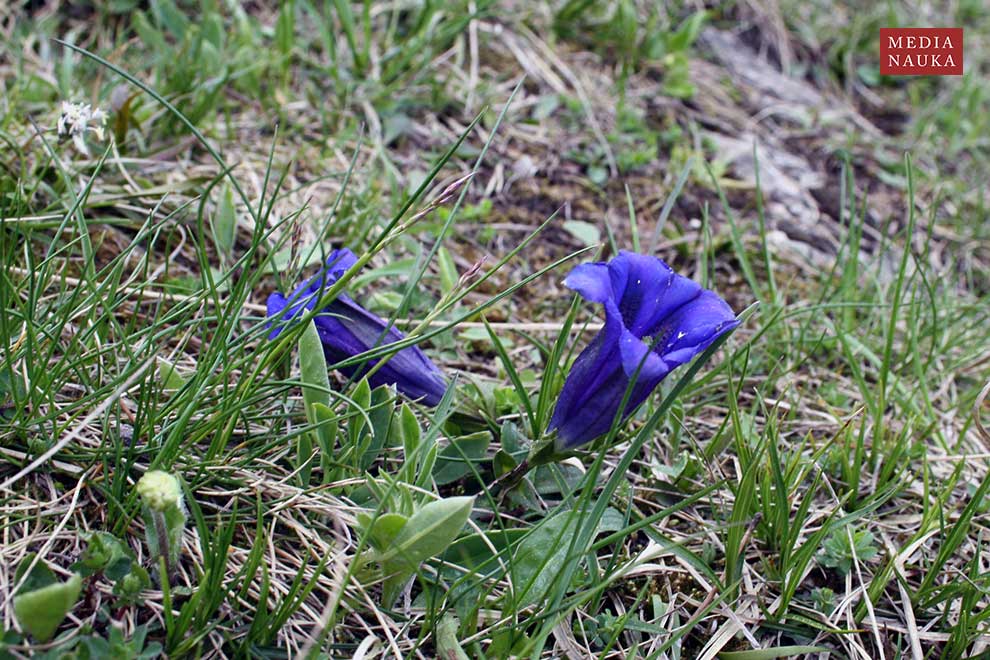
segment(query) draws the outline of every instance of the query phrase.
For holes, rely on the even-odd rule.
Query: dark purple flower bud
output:
[[[739,324],[725,300],[692,280],[677,274],[664,262],[657,257],[622,251],[608,263],[600,262],[578,265],[563,282],[588,301],[603,304],[605,308],[605,326],[575,360],[561,392],[548,429],[557,431],[556,450],[562,451],[582,445],[608,432],[634,376],[629,398],[621,417],[625,421],[673,369],[688,362],[723,334]]]
[[[345,295],[339,295],[313,318],[329,365],[335,364],[374,348],[402,340],[405,335]],[[369,379],[372,386],[393,385],[406,396],[430,406],[437,406],[445,392],[447,384],[441,372],[417,346],[411,346],[400,350],[390,356],[382,367],[376,370]],[[267,301],[267,314],[274,326],[268,338],[275,339],[286,326],[286,322],[302,316],[305,310],[311,310],[319,299],[357,260],[352,252],[346,248],[332,252],[321,271],[297,287],[288,298],[277,292],[271,294]],[[379,360],[370,360],[363,365],[340,368],[347,377],[359,378]]]

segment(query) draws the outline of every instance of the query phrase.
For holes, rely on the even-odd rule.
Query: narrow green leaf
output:
[[[303,433],[298,436],[297,446],[296,467],[299,471],[297,476],[301,487],[305,488],[309,486],[312,473],[313,443],[313,434]]]
[[[394,398],[391,390],[387,387],[378,387],[371,394],[370,409],[367,413],[371,423],[371,433],[362,446],[359,458],[359,470],[367,470],[385,447],[389,439],[394,418]]]
[[[352,389],[351,396],[352,404],[348,406],[348,439],[349,447],[353,447],[359,444],[367,423],[367,412],[371,402],[372,394],[370,386],[367,379],[363,379]]]
[[[407,404],[403,403],[400,408],[397,415],[398,429],[404,451],[404,463],[398,475],[401,481],[411,484],[417,483],[419,475],[419,469],[424,459],[427,449],[421,447],[421,440],[422,436],[419,422],[411,409]]]
[[[178,8],[173,0],[158,0],[150,5],[157,20],[163,26],[177,39],[181,42],[185,35],[189,27],[189,21],[183,13]]]
[[[407,404],[403,403],[400,408],[399,418],[401,434],[405,455],[407,461],[412,460],[420,444],[421,436],[421,431],[419,423],[411,409]]]
[[[442,293],[446,295],[453,291],[457,285],[459,277],[457,269],[450,252],[444,247],[440,247],[437,253],[437,261]]]
[[[464,651],[459,642],[457,634],[460,623],[455,615],[449,612],[441,618],[436,631],[438,657],[448,660],[468,660],[468,656]]]
[[[223,255],[229,257],[232,253],[236,238],[236,212],[232,188],[228,185],[224,185],[214,214],[212,218],[212,226],[214,238],[219,252]]]
[[[420,450],[421,462],[418,468],[418,475],[414,483],[416,487],[427,491],[431,485],[433,470],[437,460],[439,449],[435,441],[429,441],[428,449],[425,451]]]
[[[310,412],[313,422],[318,425],[315,434],[319,445],[322,452],[326,455],[332,456],[333,451],[339,426],[336,416],[331,408],[324,404],[317,402],[312,404]]]
[[[783,658],[811,653],[826,652],[830,650],[825,647],[815,646],[784,646],[766,649],[758,649],[742,651],[728,651],[719,653],[719,657],[725,660],[772,660],[776,658]]]
[[[329,408],[330,401],[328,369],[318,331],[314,321],[311,321],[299,339],[300,372],[301,376],[303,399],[308,421],[312,424],[317,423],[311,405],[318,403]]]
[[[276,23],[275,34],[275,38],[276,44],[281,55],[287,58],[291,53],[294,40],[295,24],[295,4],[292,0],[288,0],[282,4]]]

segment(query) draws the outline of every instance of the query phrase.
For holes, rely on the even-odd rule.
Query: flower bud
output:
[[[146,473],[136,484],[136,488],[145,505],[153,511],[162,512],[171,507],[177,506],[182,507],[182,494],[181,487],[177,478],[169,473],[158,470],[154,470]]]

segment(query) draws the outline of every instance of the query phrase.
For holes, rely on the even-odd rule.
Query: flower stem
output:
[[[517,485],[525,476],[533,466],[528,459],[523,459],[518,465],[508,472],[495,479],[489,486],[489,490],[494,494],[504,491],[510,490]]]
[[[168,583],[173,573],[174,566],[172,565],[170,547],[169,535],[164,513],[156,510],[152,510],[151,515],[158,539],[158,550],[163,562],[165,573],[162,577],[162,583]]]

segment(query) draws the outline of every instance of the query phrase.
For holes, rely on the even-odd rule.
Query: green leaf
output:
[[[669,39],[667,45],[668,52],[686,51],[696,40],[707,17],[707,12],[703,10],[699,10],[694,13],[684,21],[678,29]]]
[[[437,647],[438,657],[448,660],[468,660],[468,656],[461,646],[457,637],[457,633],[460,623],[456,616],[449,612],[441,618],[436,630]]]
[[[518,461],[509,453],[501,449],[495,452],[492,462],[493,471],[496,478],[500,477],[509,473],[518,466]]]
[[[224,40],[224,28],[222,19],[220,15],[216,13],[209,12],[201,19],[200,28],[200,33],[204,42],[209,43],[217,52],[222,51]]]
[[[147,570],[134,562],[130,567],[130,571],[114,582],[113,594],[119,597],[121,604],[133,604],[138,602],[142,591],[151,587],[151,583],[150,576]]]
[[[473,507],[474,497],[462,496],[436,500],[425,505],[413,514],[399,532],[382,558],[387,573],[398,570],[415,571],[420,563],[443,552],[458,536],[466,523]]]
[[[30,570],[30,572],[19,590],[21,592],[27,592],[37,590],[48,586],[57,583],[57,578],[52,570],[42,561],[38,561]],[[23,558],[15,573],[15,583],[20,583],[28,569],[34,561],[37,555],[36,553],[30,553]]]
[[[363,443],[361,453],[359,457],[359,466],[360,470],[368,470],[386,445],[389,439],[393,422],[394,400],[391,390],[387,387],[378,387],[371,394],[370,409],[368,413],[371,423],[371,432],[367,441]]]
[[[21,626],[39,641],[46,642],[52,638],[57,629],[77,600],[82,588],[82,577],[74,573],[66,582],[52,584],[26,593],[21,593],[14,597],[14,612]]]
[[[449,252],[445,247],[441,247],[437,253],[437,261],[441,284],[441,290],[444,295],[448,294],[455,289],[459,281],[459,277],[457,269],[452,257]]]
[[[788,657],[813,653],[826,652],[830,649],[818,646],[798,646],[784,646],[766,649],[758,649],[743,651],[728,651],[719,653],[719,657],[725,660],[772,660],[776,658]]]
[[[315,425],[328,418],[323,411],[329,411],[329,419],[334,417],[329,405],[330,401],[328,371],[321,341],[314,321],[312,320],[299,338],[300,373],[304,406],[309,423]],[[328,426],[322,426],[311,434],[303,434],[299,436],[297,450],[298,483],[304,488],[309,486],[312,474],[313,439],[324,449],[323,456],[327,455],[326,448],[333,448],[333,441],[326,442],[327,438],[320,434],[333,432],[335,437],[336,429]],[[318,413],[317,406],[321,407]]]
[[[312,425],[316,423],[312,409],[312,405],[318,403],[329,408],[330,400],[330,386],[327,366],[322,344],[314,321],[310,321],[308,326],[301,335],[299,341],[300,372],[304,405],[306,410],[307,418]]]
[[[541,601],[549,588],[556,579],[558,571],[566,559],[571,541],[581,516],[572,512],[564,512],[546,520],[533,530],[517,547],[512,563],[512,579],[514,590],[516,607],[521,608]],[[584,548],[575,548],[575,552],[583,552]]]
[[[394,543],[396,538],[409,519],[404,515],[397,513],[385,513],[374,519],[368,532],[369,543],[377,550],[384,552]]]
[[[162,52],[167,51],[168,45],[161,31],[157,29],[152,25],[147,16],[143,11],[138,10],[133,15],[132,24],[141,42],[152,52]]]
[[[588,222],[576,220],[569,220],[562,223],[562,227],[567,231],[585,246],[591,246],[598,245],[601,241],[601,233],[598,227]]]
[[[516,605],[519,608],[534,604],[542,600],[562,569],[566,562],[572,539],[576,535],[582,516],[572,511],[565,511],[545,520],[528,534],[517,547],[512,560],[512,581],[515,589]],[[622,515],[616,509],[605,509],[594,534],[621,529],[624,523]],[[582,555],[586,548],[573,547],[572,556]]]
[[[115,650],[106,639],[92,635],[79,638],[79,643],[80,649],[85,651],[88,655],[83,654],[79,654],[75,657],[100,658],[112,658]]]
[[[187,377],[183,376],[178,370],[174,364],[162,357],[158,357],[157,362],[159,378],[163,389],[170,392],[176,391],[182,388],[187,381]]]
[[[298,436],[297,446],[296,467],[298,471],[297,477],[301,487],[305,488],[309,486],[312,474],[313,442],[313,436],[308,433],[303,433]]]
[[[371,389],[367,379],[363,379],[352,389],[351,396],[352,403],[348,407],[348,438],[349,446],[358,446],[367,422],[366,412],[371,404]]]
[[[151,8],[155,15],[157,21],[169,31],[175,37],[181,41],[187,32],[189,25],[189,21],[172,0],[157,0],[151,3]]]
[[[275,35],[276,44],[280,53],[283,57],[287,57],[291,52],[294,40],[295,22],[295,8],[294,4],[291,0],[284,3],[281,8],[276,22]]]
[[[565,463],[558,463],[545,466],[540,466],[530,473],[529,478],[536,492],[541,495],[569,492],[578,486],[584,474],[578,467]]]
[[[528,454],[528,450],[529,440],[520,431],[517,425],[512,422],[504,422],[500,430],[500,441],[503,449],[517,461],[524,457]]]
[[[373,283],[382,281],[383,279],[407,275],[412,269],[416,267],[416,258],[406,258],[392,261],[382,267],[366,270],[354,277],[349,286],[350,289],[355,290],[362,289]]]
[[[478,470],[490,443],[491,435],[488,431],[480,432],[452,439],[450,444],[440,451],[433,472],[434,481],[440,486],[454,482],[471,472],[471,463],[475,463]]]
[[[139,0],[110,0],[107,5],[107,9],[109,12],[118,14],[129,13],[133,11],[137,8]]]
[[[118,580],[130,572],[133,559],[129,549],[121,541],[111,534],[104,532],[95,532],[88,537],[87,546],[80,558],[71,568],[84,577],[97,573],[103,572],[109,580]]]
[[[420,453],[420,463],[418,467],[418,475],[413,484],[424,491],[429,489],[433,471],[436,463],[439,449],[434,439],[428,438],[424,446],[428,447],[424,451],[421,446]]]
[[[388,575],[382,582],[382,602],[385,607],[391,608],[396,601],[402,589],[414,572],[402,569]]]
[[[417,482],[418,471],[425,457],[426,449],[421,450],[421,430],[419,422],[411,409],[407,404],[403,403],[398,411],[398,429],[404,451],[404,464],[399,473],[399,477],[403,482],[412,484]]]
[[[223,255],[229,257],[232,253],[236,238],[236,210],[232,189],[229,184],[223,187],[212,221],[213,236],[219,252]]]
[[[421,436],[421,429],[418,421],[410,407],[404,403],[400,407],[399,417],[400,429],[406,461],[410,461],[414,457],[420,444]]]
[[[317,402],[311,405],[310,412],[313,422],[318,425],[315,434],[319,445],[324,454],[332,456],[334,446],[339,425],[336,416],[331,408],[321,403]]]
[[[455,566],[470,570],[482,576],[489,577],[502,571],[505,562],[500,562],[495,559],[504,555],[510,547],[526,536],[528,530],[520,528],[511,528],[503,530],[492,530],[479,534],[470,534],[456,540],[443,554],[444,567],[440,570],[451,579],[456,579],[464,573]]]

